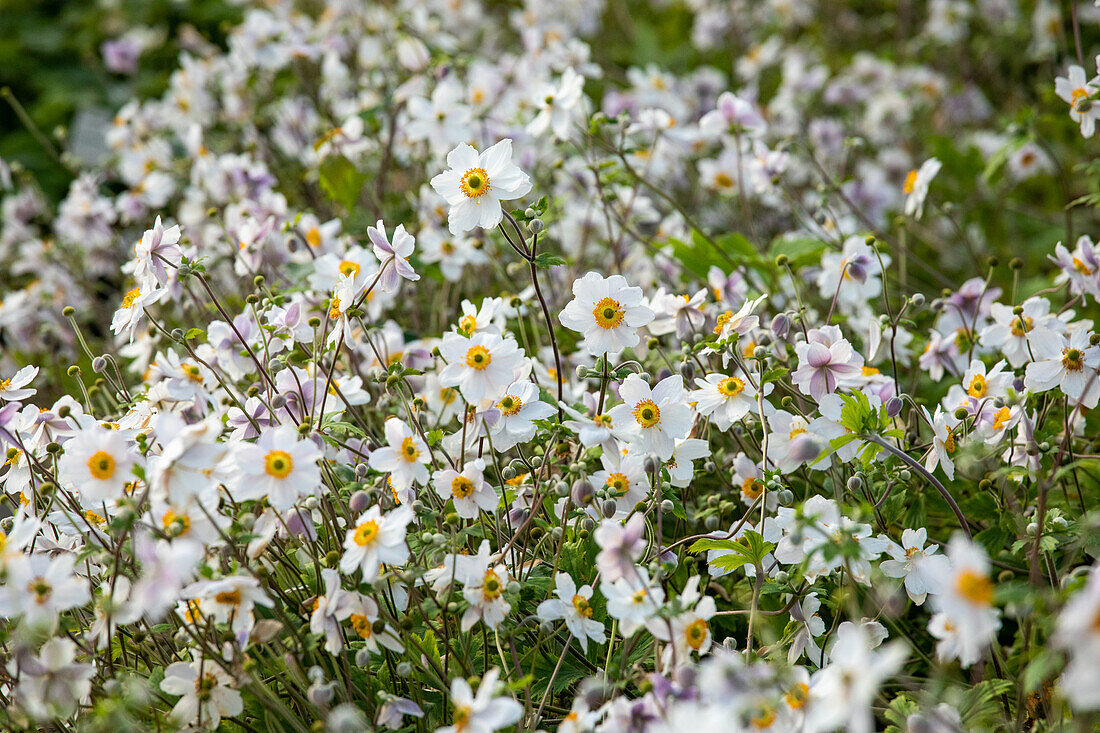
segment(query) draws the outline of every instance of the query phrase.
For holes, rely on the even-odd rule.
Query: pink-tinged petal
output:
[[[809,395],[816,399],[823,396],[830,391],[828,383],[828,370],[818,369],[813,372],[808,385]]]

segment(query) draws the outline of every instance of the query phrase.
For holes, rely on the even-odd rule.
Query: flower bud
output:
[[[609,519],[613,517],[616,511],[616,502],[613,500],[608,499],[602,503],[602,513],[604,517]]]
[[[780,313],[773,318],[770,327],[772,332],[776,338],[782,340],[786,338],[790,329],[790,318],[784,313]]]
[[[896,396],[891,398],[886,402],[885,407],[887,416],[891,418],[897,417],[900,413],[903,407],[903,400]]]
[[[587,506],[593,499],[595,495],[594,489],[591,483],[585,479],[578,479],[572,483],[571,494],[573,503],[579,506]]]
[[[366,510],[370,504],[370,499],[366,492],[359,490],[352,494],[349,502],[349,506],[352,511],[356,513],[360,513]]]
[[[107,362],[103,356],[96,356],[91,363],[93,372],[100,374],[106,370]]]

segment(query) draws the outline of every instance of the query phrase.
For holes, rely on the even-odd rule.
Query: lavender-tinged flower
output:
[[[639,514],[635,514],[624,524],[611,520],[605,520],[596,530],[594,536],[601,550],[597,557],[597,565],[604,580],[613,582],[625,577],[632,577],[635,572],[635,563],[641,555],[648,543],[644,536],[645,528],[644,518]]]
[[[863,358],[854,351],[849,342],[842,338],[835,340],[822,329],[814,329],[809,333],[810,341],[796,344],[796,351],[799,361],[799,368],[792,374],[792,380],[803,393],[818,399],[835,391],[844,380],[859,374],[863,365]]]
[[[383,292],[393,292],[402,278],[411,281],[420,280],[420,275],[415,272],[407,259],[413,252],[415,240],[405,229],[404,224],[399,224],[394,231],[392,241],[388,238],[383,220],[379,219],[374,227],[368,227],[368,235],[373,245],[375,255],[380,262],[381,273],[378,285]]]

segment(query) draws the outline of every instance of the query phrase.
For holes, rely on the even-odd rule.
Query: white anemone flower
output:
[[[625,278],[620,275],[613,275],[606,278],[593,271],[574,281],[572,288],[574,297],[560,313],[559,319],[565,327],[583,334],[585,347],[592,356],[601,356],[605,354],[618,355],[623,349],[633,347],[639,343],[638,329],[652,322],[655,314],[645,303],[641,288],[629,286]]]
[[[501,202],[521,198],[531,190],[531,179],[512,162],[512,139],[504,139],[479,154],[477,150],[468,144],[461,144],[447,155],[448,170],[433,177],[430,184],[449,204],[449,230],[456,235],[479,226],[488,229],[496,227],[504,217]]]

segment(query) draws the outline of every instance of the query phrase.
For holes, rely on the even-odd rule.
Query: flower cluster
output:
[[[300,3],[278,0],[248,8],[223,47],[195,42],[159,97],[126,103],[104,134],[107,162],[80,171],[54,213],[25,171],[5,172],[0,259],[20,262],[0,309],[0,369],[3,519],[0,523],[0,728],[14,729],[569,731],[937,731],[1054,728],[1074,718],[1084,729],[1099,711],[1100,527],[1096,406],[1100,403],[1100,248],[1089,236],[1096,195],[1056,201],[1057,226],[1033,191],[1077,191],[1070,158],[1093,132],[1099,83],[1076,65],[1054,87],[1072,106],[1068,120],[1047,95],[1042,120],[1003,127],[983,89],[948,66],[866,52],[827,54],[829,37],[860,18],[846,9],[819,41],[792,40],[815,21],[812,3],[553,3]],[[1011,3],[929,1],[912,45],[936,53],[997,34],[1031,36],[1034,58],[1059,53],[1065,29],[1045,2],[1026,18]],[[679,77],[656,63],[620,68],[599,44],[622,26],[678,20],[694,63]],[[986,254],[998,236],[1022,236],[1039,222],[1057,232],[1007,263]],[[735,32],[753,43],[732,61],[733,79],[706,61]],[[111,66],[127,69],[143,36],[131,31],[103,52]]]

